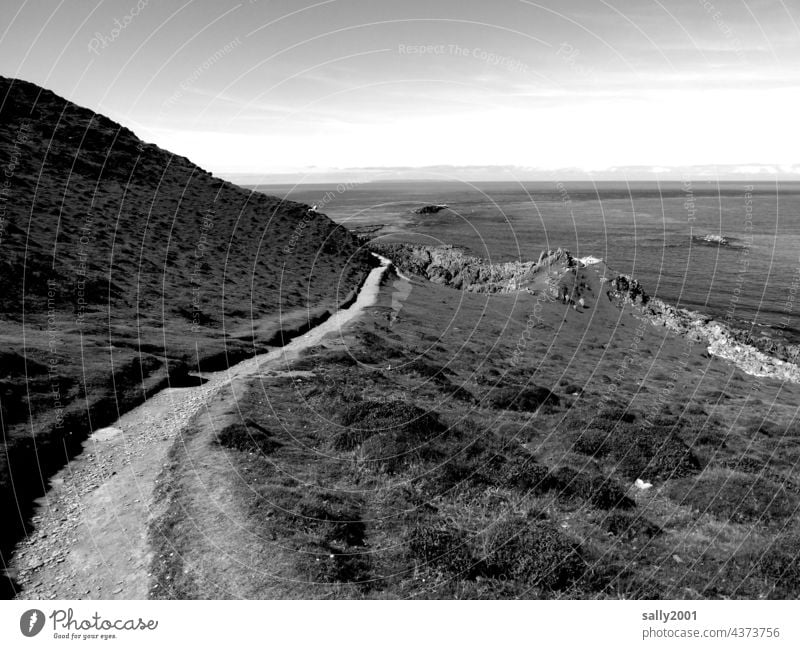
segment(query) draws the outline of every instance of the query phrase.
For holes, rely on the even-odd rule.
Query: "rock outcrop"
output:
[[[721,235],[717,234],[708,234],[703,237],[698,239],[703,243],[717,245],[722,246],[726,246],[730,244],[729,240]]]
[[[439,212],[445,209],[448,209],[448,205],[444,204],[437,204],[433,205],[427,205],[413,210],[414,214],[424,215],[429,214],[434,214]]]
[[[636,305],[645,305],[651,300],[638,280],[633,279],[626,275],[619,275],[606,281],[607,286],[606,293],[610,299],[620,305],[628,303]]]
[[[751,376],[770,378],[800,383],[800,368],[796,365],[800,352],[800,346],[783,344],[766,337],[754,337],[748,332],[725,324],[697,312],[674,307],[658,299],[652,299],[642,311],[642,315],[655,325],[665,327],[694,341],[706,343],[710,354],[720,357],[732,362],[743,371]]]
[[[370,248],[389,258],[404,272],[419,275],[435,283],[470,292],[507,293],[524,290],[533,292],[546,288],[547,272],[554,268],[569,268],[577,263],[568,251],[561,250],[542,252],[537,261],[523,262],[518,261],[495,263],[470,255],[463,249],[451,246],[421,246],[400,243],[396,244],[373,244]]]
[[[667,328],[696,342],[706,344],[709,353],[733,363],[744,372],[753,376],[800,383],[800,368],[796,363],[800,355],[800,346],[783,344],[766,336],[754,337],[749,332],[720,322],[700,313],[672,306],[656,298],[650,298],[638,281],[623,274],[606,281],[608,297],[619,305],[631,304],[639,308],[639,314],[653,325]]]
[[[540,294],[546,292],[555,298],[571,304],[581,296],[583,290],[576,278],[588,262],[573,258],[567,250],[543,251],[537,261],[493,263],[467,253],[464,249],[451,246],[422,246],[399,244],[371,244],[374,250],[391,259],[402,271],[424,277],[433,282],[461,290],[488,293],[508,293],[522,291]],[[659,327],[665,327],[678,334],[707,345],[709,353],[732,362],[748,375],[800,383],[800,368],[796,363],[800,355],[800,346],[783,344],[765,336],[755,337],[748,332],[720,322],[702,314],[673,306],[648,295],[639,281],[623,274],[613,274],[606,266],[598,271],[605,296],[618,307],[633,306],[635,315]],[[592,265],[602,263],[596,258],[586,258]]]

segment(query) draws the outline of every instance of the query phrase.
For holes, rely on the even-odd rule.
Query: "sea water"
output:
[[[717,182],[688,181],[663,183],[490,182],[478,183],[414,181],[259,186],[261,192],[318,206],[318,211],[351,228],[373,231],[381,240],[461,245],[476,255],[495,261],[537,259],[541,250],[566,248],[576,257],[591,255],[602,258],[616,271],[639,279],[649,294],[681,307],[700,311],[728,323],[796,343],[800,337],[800,183]],[[414,215],[413,209],[429,204],[447,204],[450,208],[433,215]]]

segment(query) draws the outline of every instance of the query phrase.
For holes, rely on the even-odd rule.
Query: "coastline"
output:
[[[758,378],[766,378],[800,383],[800,367],[796,362],[800,354],[800,345],[785,345],[768,338],[755,339],[755,344],[746,341],[753,340],[752,336],[746,331],[732,327],[700,313],[672,306],[658,299],[652,299],[642,311],[644,317],[657,326],[662,326],[696,341],[704,341],[707,345],[707,351],[734,364],[745,373]]]
[[[616,273],[597,257],[574,258],[567,250],[542,251],[537,261],[492,263],[450,245],[436,246],[422,246],[398,243],[373,245],[372,248],[390,257],[399,268],[452,288],[474,292],[503,293],[522,291],[553,294],[554,279],[550,269],[557,269],[561,276],[555,279],[555,285],[562,281],[563,273],[575,264],[597,266],[602,269],[602,281],[610,286],[608,298],[635,305],[643,319],[656,326],[662,326],[695,342],[704,342],[709,353],[733,363],[745,373],[755,377],[800,383],[800,367],[795,363],[800,356],[800,345],[784,344],[766,336],[757,338],[745,330],[722,323],[708,315],[671,305],[658,298],[650,298],[641,283],[625,275]]]
[[[487,290],[453,288],[463,274],[432,269],[433,282],[410,274],[409,291],[388,280],[374,308],[336,343],[312,346],[283,370],[243,387],[235,408],[223,401],[171,456],[165,514],[152,531],[162,542],[150,595],[169,598],[405,598],[515,596],[550,598],[787,596],[795,587],[774,575],[792,560],[784,550],[785,527],[795,516],[800,490],[792,474],[798,451],[788,406],[799,386],[775,381],[754,381],[677,332],[643,319],[643,290],[634,281],[601,282],[605,265],[597,259],[576,260],[563,251],[531,274],[536,262],[524,266],[525,282],[554,279],[556,296],[513,288],[500,273],[469,266]],[[539,564],[538,538],[551,539],[551,560]],[[565,300],[559,286],[580,292]],[[553,564],[561,566],[552,582],[547,577]],[[215,486],[205,499],[202,483]]]

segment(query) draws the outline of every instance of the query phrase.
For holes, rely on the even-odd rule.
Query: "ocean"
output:
[[[694,181],[662,183],[508,182],[465,183],[418,181],[258,186],[259,191],[312,205],[337,222],[360,231],[373,230],[382,241],[404,241],[465,246],[476,255],[495,261],[536,259],[542,249],[566,248],[576,257],[589,256],[602,257],[611,268],[640,280],[648,293],[677,306],[703,312],[729,324],[795,343],[800,341],[800,183],[708,182]],[[451,208],[432,215],[415,215],[412,210],[424,205],[445,203]],[[725,238],[724,246],[705,239],[710,235]]]

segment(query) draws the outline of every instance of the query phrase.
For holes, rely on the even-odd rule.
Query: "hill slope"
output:
[[[35,85],[0,77],[0,309],[0,414],[6,451],[0,455],[0,557],[5,565],[12,542],[19,536],[31,499],[43,493],[47,477],[75,451],[90,429],[109,422],[169,380],[183,380],[190,369],[219,369],[280,341],[282,332],[303,329],[352,296],[373,262],[349,232],[303,205],[245,190],[215,177],[184,158],[139,140],[130,130]]]
[[[150,529],[154,552],[150,595],[168,598],[746,598],[796,598],[800,588],[800,482],[797,477],[800,431],[795,418],[800,385],[780,379],[750,376],[733,363],[709,353],[706,344],[647,317],[641,285],[615,277],[605,280],[602,263],[575,263],[566,253],[540,256],[554,262],[524,276],[556,291],[504,291],[494,268],[440,264],[423,268],[402,251],[393,258],[411,278],[388,277],[378,302],[358,322],[287,364],[285,358],[237,393],[236,407],[221,399],[197,416],[173,448],[161,479],[164,514]]]

